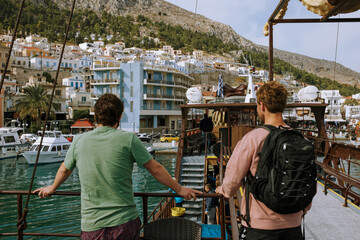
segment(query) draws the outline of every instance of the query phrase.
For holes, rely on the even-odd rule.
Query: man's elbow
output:
[[[70,170],[66,168],[64,163],[62,163],[61,167],[60,165],[60,170],[65,174],[71,174],[72,170]]]
[[[158,176],[162,174],[162,165],[159,164],[155,166],[156,167],[151,168],[150,172],[153,177]]]

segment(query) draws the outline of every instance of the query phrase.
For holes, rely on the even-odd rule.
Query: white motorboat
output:
[[[53,163],[65,161],[64,160],[67,152],[71,144],[62,134],[61,131],[45,131],[42,145],[40,153],[38,162],[39,164],[48,163]],[[41,137],[39,137],[29,150],[22,153],[25,158],[29,164],[35,164],[38,150],[40,145]],[[41,136],[42,132],[40,131],[37,133]]]
[[[14,158],[18,156],[21,151],[27,150],[30,146],[30,144],[22,143],[20,140],[17,128],[0,128],[0,160],[5,159]]]

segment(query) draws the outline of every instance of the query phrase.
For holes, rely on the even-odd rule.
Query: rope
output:
[[[20,20],[20,19],[23,9],[25,1],[26,0],[22,0],[22,1],[18,14],[16,22],[15,27],[13,34],[11,43],[5,66],[4,72],[1,77],[0,88],[0,92],[2,88],[9,63],[11,55],[12,50],[16,36],[17,31]]]
[[[67,40],[68,35],[73,14],[75,6],[76,0],[73,0],[72,10],[71,11],[68,23],[61,53],[58,66],[54,83],[48,109],[46,113],[46,116],[43,127],[42,134],[40,142],[40,145],[37,151],[37,155],[31,180],[24,209],[24,211],[21,218],[18,222],[17,224],[18,228],[18,231],[22,231],[26,229],[27,224],[26,222],[26,218],[28,211],[28,206],[32,188],[36,171],[38,163],[40,153],[42,145],[45,132],[46,126],[47,121],[50,114],[52,104],[56,87],[61,64],[65,47]]]

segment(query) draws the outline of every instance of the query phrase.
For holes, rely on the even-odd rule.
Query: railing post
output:
[[[17,200],[18,216],[18,223],[22,217],[22,194],[17,194]],[[18,228],[18,237],[17,239],[19,240],[23,240],[23,232],[22,228]]]
[[[225,219],[224,202],[224,198],[222,195],[220,198],[220,218],[221,234],[221,239],[224,240],[226,239],[225,232]]]
[[[148,217],[147,218],[148,210],[148,198],[147,196],[143,196],[142,198],[143,202],[143,225],[147,224],[148,220],[147,221]]]

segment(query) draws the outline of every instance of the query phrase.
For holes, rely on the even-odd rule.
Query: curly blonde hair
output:
[[[287,96],[288,96],[288,92],[284,86],[278,82],[274,81],[271,81],[267,83],[260,87],[256,94],[258,103],[262,102],[268,110],[269,112],[274,113],[283,112],[286,106]]]

